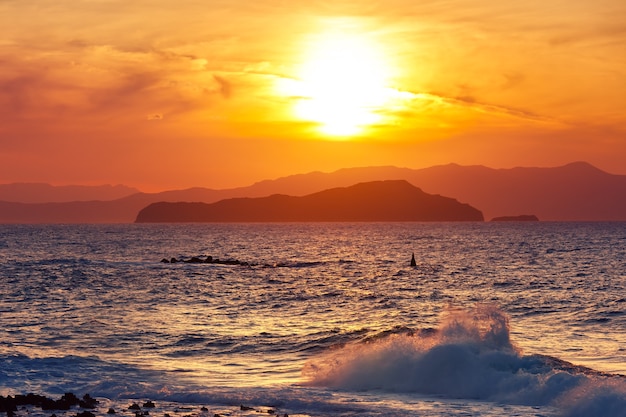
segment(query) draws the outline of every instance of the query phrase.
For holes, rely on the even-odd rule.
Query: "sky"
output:
[[[527,0],[520,2],[481,0],[387,0],[383,1],[217,0],[0,0],[0,183],[45,182],[57,185],[125,184],[147,191],[194,187],[228,188],[293,174],[353,167],[390,165],[415,169],[450,163],[505,168],[520,166],[558,166],[584,160],[610,173],[626,174],[626,4],[623,0]]]

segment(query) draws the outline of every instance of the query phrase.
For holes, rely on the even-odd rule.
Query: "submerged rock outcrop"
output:
[[[246,266],[251,265],[247,262],[234,259],[227,259],[223,260],[209,256],[203,259],[198,256],[194,256],[187,259],[180,259],[173,257],[169,259],[164,258],[159,262],[164,263],[179,263],[208,264],[233,265],[239,265]]]

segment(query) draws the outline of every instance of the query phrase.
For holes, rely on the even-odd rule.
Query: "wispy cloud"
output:
[[[2,118],[38,117],[36,115],[59,116],[61,111],[67,116],[72,114],[76,117],[109,117],[122,113],[150,114],[155,111],[178,113],[195,108],[209,106],[232,95],[233,87],[226,78],[194,65],[196,57],[151,49],[143,51],[128,51],[109,45],[93,45],[83,42],[74,44],[75,51],[69,55],[72,59],[68,62],[66,52],[61,60],[56,54],[31,54],[27,57],[15,55],[2,56],[3,69],[0,73],[0,102],[5,110]]]

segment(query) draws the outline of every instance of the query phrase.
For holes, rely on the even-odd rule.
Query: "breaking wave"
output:
[[[365,391],[376,390],[400,393],[414,393],[443,398],[467,399],[533,406],[554,405],[569,416],[626,416],[626,378],[620,375],[605,374],[552,357],[541,355],[523,355],[510,340],[508,317],[494,305],[479,305],[469,311],[454,309],[446,311],[439,328],[432,332],[398,333],[362,343],[355,343],[332,350],[308,362],[302,370],[309,386],[322,386],[344,390]]]

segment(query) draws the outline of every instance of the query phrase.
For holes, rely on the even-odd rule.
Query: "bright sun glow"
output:
[[[296,115],[299,119],[312,121],[318,123],[322,132],[328,136],[343,137],[356,135],[366,128],[379,122],[381,118],[379,111],[389,99],[391,90],[387,86],[389,75],[384,56],[374,43],[364,37],[342,34],[327,34],[316,39],[308,51],[295,81],[291,81],[286,88],[289,95],[299,97],[295,109]]]

